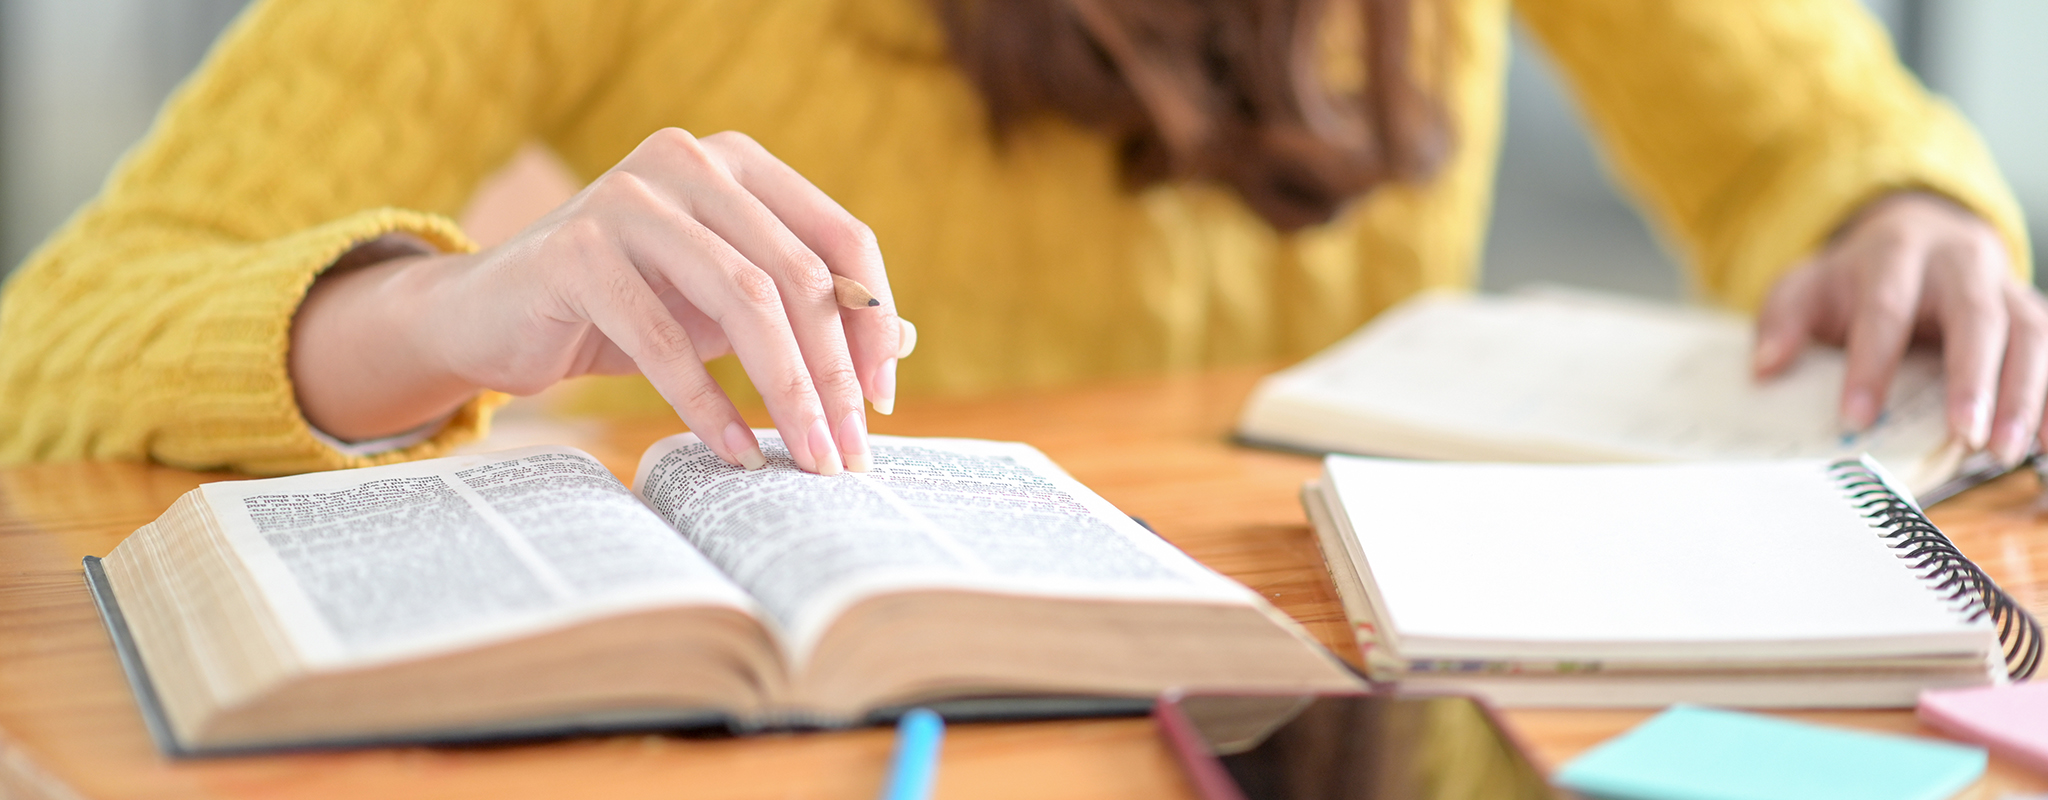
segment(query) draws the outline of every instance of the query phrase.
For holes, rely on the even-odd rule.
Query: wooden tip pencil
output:
[[[862,284],[849,278],[834,274],[833,281],[836,298],[839,305],[850,310],[878,306],[882,303]]]

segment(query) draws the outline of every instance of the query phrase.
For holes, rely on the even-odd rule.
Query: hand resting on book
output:
[[[311,290],[295,316],[289,368],[304,414],[318,429],[347,440],[394,435],[443,417],[484,388],[529,395],[564,379],[589,374],[643,373],[684,419],[728,463],[756,468],[764,463],[759,443],[701,362],[736,352],[801,468],[825,474],[865,469],[869,456],[862,396],[886,414],[894,403],[896,362],[909,340],[895,310],[881,256],[869,228],[748,137],[729,132],[701,138],[669,128],[654,135],[572,199],[500,246],[472,254],[392,253],[390,241],[336,265]],[[881,301],[877,307],[843,311],[834,303],[834,274],[858,280]]]
[[[1755,362],[1759,376],[1775,376],[1789,367],[1809,339],[1846,348],[1847,367],[1840,408],[1844,427],[1861,431],[1876,422],[1902,355],[1915,338],[1942,343],[1948,425],[1954,439],[1974,451],[1988,449],[2010,468],[2026,456],[2041,431],[2044,397],[2048,395],[2048,300],[2013,274],[2012,257],[1988,221],[1948,201],[1927,193],[1909,192],[1886,196],[1867,206],[1813,259],[1780,278],[1760,313]]]

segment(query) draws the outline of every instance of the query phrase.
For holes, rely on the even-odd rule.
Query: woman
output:
[[[19,271],[0,309],[0,459],[129,458],[272,474],[420,457],[476,435],[503,392],[530,393],[572,375],[639,371],[728,462],[757,467],[761,452],[702,360],[734,351],[801,467],[827,473],[866,465],[864,397],[886,412],[898,393],[896,304],[917,310],[925,336],[903,391],[961,392],[1307,354],[1417,289],[1471,283],[1498,136],[1507,6],[1499,0],[1433,3],[1392,0],[858,0],[466,4],[313,0],[260,4],[245,14],[97,198]],[[1851,0],[1748,4],[1532,0],[1516,7],[1569,73],[1621,172],[1685,252],[1706,295],[1762,313],[1758,371],[1782,369],[1809,337],[1849,347],[1844,421],[1868,425],[1903,347],[1918,333],[1944,342],[1956,434],[2016,461],[2036,438],[2048,385],[2048,314],[2026,283],[2027,245],[2012,197],[1967,125],[1899,69],[1881,32]],[[510,242],[478,253],[447,219],[485,173],[537,137],[592,184]],[[828,272],[860,280],[884,301],[876,310],[834,308]]]

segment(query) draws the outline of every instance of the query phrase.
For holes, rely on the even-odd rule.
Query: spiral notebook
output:
[[[1513,706],[1648,706],[1679,702],[1788,707],[1906,707],[1923,688],[1982,685],[2030,675],[2041,658],[2040,627],[1928,522],[1910,497],[1893,490],[1874,462],[1821,460],[1631,465],[1551,465],[1440,463],[1334,456],[1303,497],[1374,677],[1417,687],[1474,691]]]

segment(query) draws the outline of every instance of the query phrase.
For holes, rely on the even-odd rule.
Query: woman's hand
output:
[[[1908,345],[1916,338],[1939,341],[1943,347],[1947,416],[1952,435],[1974,451],[1988,447],[2006,465],[2016,465],[2042,433],[2044,395],[2048,395],[2048,300],[2012,275],[2009,253],[1991,226],[1973,213],[1934,195],[1908,192],[1890,195],[1868,205],[1817,257],[1782,277],[1773,289],[1760,315],[1755,360],[1757,374],[1765,378],[1787,368],[1810,338],[1846,348],[1847,369],[1840,407],[1844,424],[1855,431],[1868,427],[1879,417],[1891,379]]]
[[[571,200],[502,245],[475,254],[403,258],[351,269],[339,265],[316,284],[295,317],[290,368],[303,412],[317,428],[344,439],[362,439],[395,434],[439,419],[485,388],[527,395],[576,375],[641,372],[721,459],[752,469],[765,463],[756,439],[702,362],[735,351],[799,466],[820,473],[867,469],[868,460],[863,395],[886,414],[893,404],[901,331],[878,247],[869,228],[743,134],[723,133],[699,139],[673,128],[657,133]],[[882,301],[878,307],[844,311],[834,302],[833,274],[859,281]]]

